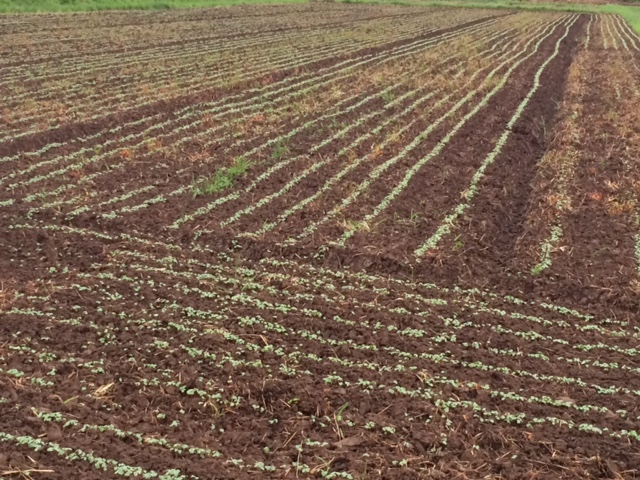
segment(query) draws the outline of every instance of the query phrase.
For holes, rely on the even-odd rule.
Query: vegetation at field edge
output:
[[[308,3],[308,0],[0,0],[0,13],[59,12],[112,10],[154,10],[227,6],[251,4],[261,4]],[[400,0],[336,0],[345,3],[368,3],[402,5],[444,6],[476,8],[517,9],[549,11],[566,11],[586,13],[608,13],[621,15],[640,34],[640,7],[614,4],[574,3],[543,3],[523,1],[503,0],[474,0],[470,1],[428,0],[422,1]]]
[[[414,6],[420,5],[431,7],[452,7],[506,9],[533,10],[542,11],[561,11],[585,13],[603,13],[616,14],[621,16],[640,34],[640,8],[632,5],[606,4],[598,4],[587,1],[583,3],[544,3],[532,1],[504,0],[473,0],[469,1],[461,0],[382,0],[340,0],[346,3],[386,4]]]

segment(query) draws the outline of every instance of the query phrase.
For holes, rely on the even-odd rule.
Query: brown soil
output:
[[[537,54],[515,71],[508,83],[416,178],[371,231],[357,233],[344,249],[327,243],[344,230],[331,224],[293,247],[282,243],[339,202],[358,179],[393,155],[452,105],[429,111],[428,105],[403,119],[417,123],[401,142],[346,177],[344,191],[336,191],[261,239],[237,235],[255,229],[297,201],[311,195],[342,167],[330,164],[266,208],[228,228],[217,227],[220,221],[281,187],[294,173],[336,153],[376,124],[367,121],[302,165],[280,171],[261,189],[175,230],[166,227],[174,220],[217,197],[179,198],[109,221],[94,211],[70,220],[54,206],[32,216],[22,198],[32,190],[15,192],[16,204],[0,206],[0,478],[84,478],[295,479],[300,478],[403,479],[631,479],[640,477],[638,397],[640,393],[637,302],[611,278],[617,267],[628,284],[631,268],[620,260],[633,251],[633,231],[587,201],[567,222],[567,239],[584,259],[603,243],[621,243],[605,262],[575,266],[573,257],[556,256],[551,273],[535,278],[520,263],[518,243],[532,223],[526,221],[538,204],[537,163],[547,150],[571,62],[583,42],[587,18],[580,17],[542,78],[542,83],[498,158],[487,171],[473,205],[433,255],[418,263],[412,253],[452,208],[533,83],[533,75],[553,50],[562,28],[545,40]],[[55,139],[68,140],[155,112],[168,119],[181,107],[243,91],[265,79],[255,79],[232,89],[185,96],[165,104],[0,145],[0,156],[36,149]],[[208,151],[189,144],[184,151],[152,155],[148,178],[142,165],[115,173],[102,187],[118,193],[118,184],[142,186],[157,183],[167,192],[185,183],[171,172],[180,162],[171,155],[219,155],[234,143],[231,137]],[[444,123],[349,210],[346,216],[361,217],[380,201],[415,161],[430,151],[474,104]],[[621,174],[614,155],[595,176],[588,161],[577,170],[574,191],[590,191]],[[291,138],[289,155],[303,154],[337,127],[321,121],[315,129]],[[246,149],[296,125],[288,118],[247,142]],[[378,99],[335,120],[349,123],[384,103]],[[134,25],[146,19],[109,14],[104,21]],[[261,165],[233,186],[240,191],[269,165]],[[380,139],[365,140],[352,154],[366,155]],[[390,43],[377,50],[360,50],[353,58],[402,44]],[[14,161],[0,165],[4,175],[16,170]],[[594,68],[593,86],[606,82]],[[300,74],[281,70],[271,80]],[[408,100],[387,112],[396,114],[412,102]],[[309,120],[323,114],[321,108],[301,118]],[[45,189],[57,187],[58,179],[38,185]],[[595,139],[588,147],[598,152],[604,147]],[[396,221],[410,218],[419,205],[418,221]],[[599,111],[596,95],[585,99]],[[591,289],[585,278],[608,291]],[[196,21],[183,11],[180,21]],[[344,56],[310,69],[343,61]],[[198,174],[198,164],[183,174]],[[146,123],[121,133],[135,133]],[[246,15],[261,11],[246,6]],[[137,198],[118,205],[136,205]]]

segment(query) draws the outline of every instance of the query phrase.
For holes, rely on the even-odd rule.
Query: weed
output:
[[[235,158],[234,164],[230,167],[224,167],[216,171],[212,177],[201,179],[194,183],[192,189],[194,197],[212,194],[231,187],[234,185],[236,179],[247,172],[252,163],[242,157]]]
[[[280,141],[275,144],[271,156],[272,161],[277,161],[279,160],[289,153],[289,149],[287,144],[283,141]]]
[[[371,229],[367,223],[368,222],[353,220],[346,220],[342,223],[342,227],[347,231],[352,232],[364,231],[368,231]]]
[[[389,104],[390,103],[394,100],[396,96],[395,96],[394,92],[389,90],[390,91],[386,91],[381,95],[383,100],[384,100],[385,104]]]

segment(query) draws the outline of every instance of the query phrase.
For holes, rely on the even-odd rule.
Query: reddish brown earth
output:
[[[276,190],[298,170],[284,168],[258,190],[174,230],[169,223],[230,191],[194,198],[191,192],[114,219],[101,217],[110,204],[67,219],[75,205],[62,203],[33,212],[26,195],[55,189],[69,180],[59,177],[0,193],[0,202],[15,199],[0,212],[0,478],[81,478],[250,479],[254,478],[439,479],[630,479],[640,477],[638,397],[640,386],[638,299],[627,288],[633,269],[620,258],[633,258],[633,232],[587,203],[567,224],[568,237],[578,252],[590,253],[589,229],[603,230],[621,245],[609,258],[612,268],[577,267],[558,255],[549,273],[535,277],[519,258],[518,240],[530,232],[527,220],[539,203],[537,164],[547,151],[573,59],[583,48],[589,17],[578,17],[499,157],[489,168],[470,209],[433,254],[418,262],[412,252],[435,231],[441,218],[457,205],[464,189],[533,84],[533,75],[553,51],[563,29],[558,28],[495,96],[420,173],[383,216],[380,226],[355,234],[345,249],[328,243],[344,230],[339,224],[326,224],[313,236],[291,247],[282,243],[337,204],[348,192],[336,190],[262,238],[240,237],[317,190],[344,165],[328,165],[265,208],[225,229],[218,223]],[[161,104],[0,144],[0,156],[40,149],[53,140],[66,141],[154,113],[166,120],[181,108],[307,73],[331,64],[320,62],[302,71],[284,70],[222,90],[183,95]],[[113,172],[78,190],[89,203],[94,190],[103,201],[120,186],[156,185],[165,193],[185,184],[174,172],[186,159],[237,154],[231,137],[206,149],[195,143],[150,155],[149,162]],[[416,160],[430,151],[473,106],[468,104],[435,131],[348,211],[363,217]],[[349,189],[452,106],[444,104],[440,109],[415,111],[401,121],[416,123],[398,143],[349,174],[344,185]],[[338,128],[330,119],[291,138],[288,155],[303,154]],[[490,19],[470,21],[427,35],[334,59],[334,64],[486,22]],[[363,123],[298,169],[337,153],[354,139],[376,127],[374,120]],[[243,144],[247,149],[297,125],[288,115],[271,131],[266,129]],[[353,121],[385,104],[381,97],[338,117],[336,123]],[[240,192],[269,167],[268,152],[260,153],[263,161],[232,186]],[[597,189],[589,163],[576,170],[575,191]],[[91,147],[153,124],[152,120],[88,142]],[[600,174],[611,181],[621,173],[613,157]],[[367,155],[381,139],[365,140],[353,155]],[[143,23],[135,13],[130,19],[110,15],[103,21]],[[85,175],[110,167],[107,159],[80,172]],[[624,281],[605,283],[616,267],[625,272]],[[203,166],[197,158],[181,175],[196,175]],[[301,122],[321,118],[322,109],[300,114]],[[1,175],[11,175],[16,163],[0,163]],[[71,154],[79,147],[69,143],[54,152]],[[596,67],[593,86],[607,82]],[[586,97],[588,106],[601,114],[595,97]],[[135,197],[119,202],[118,207],[139,205]],[[389,110],[391,116],[411,104],[409,100]],[[58,165],[44,165],[38,174],[55,172]],[[384,16],[385,8],[377,7],[367,14]],[[418,221],[396,221],[409,218],[420,207]],[[336,89],[349,90],[349,76]],[[179,21],[196,21],[182,11]],[[602,39],[590,30],[595,46]],[[595,140],[589,148],[603,150]]]

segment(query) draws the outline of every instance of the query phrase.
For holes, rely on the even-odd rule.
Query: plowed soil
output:
[[[222,88],[180,92],[167,100],[0,141],[0,460],[0,478],[312,479],[628,479],[640,477],[638,306],[634,223],[615,217],[592,197],[571,215],[562,241],[593,262],[578,266],[561,248],[549,270],[537,276],[519,254],[523,236],[535,247],[541,242],[531,220],[545,202],[537,168],[560,128],[571,63],[589,47],[603,64],[610,53],[640,62],[635,52],[604,48],[604,27],[615,17],[451,10],[455,24],[309,63],[303,68],[285,68]],[[107,31],[159,21],[197,35],[204,26],[246,21],[260,32],[290,32],[278,15],[301,15],[300,31],[389,18],[405,22],[438,9],[330,5],[322,24],[322,6],[227,8],[201,18],[185,12],[87,15],[87,21],[103,23],[97,40],[108,42]],[[371,84],[348,72],[313,93],[324,97],[306,111],[297,97],[272,125],[233,130],[245,113],[231,111],[224,135],[179,143],[184,111],[229,98],[253,105],[263,88],[279,88],[355,60],[378,59],[391,57],[391,61],[370,66]],[[426,103],[343,154],[347,146],[412,105],[413,97],[387,105],[414,87],[409,81],[390,97],[373,93],[392,84],[389,71],[407,71],[417,55],[428,55],[431,39],[444,57],[449,49],[460,54],[425,72],[435,80],[461,72],[471,55],[487,70],[483,77],[461,76],[468,87],[441,104]],[[370,213],[418,160],[432,151],[499,80],[484,77],[499,61],[488,57],[510,42],[532,55],[510,75],[503,88],[469,119],[372,224],[362,225],[344,246],[335,242],[354,222]],[[344,200],[374,169],[390,159],[476,87],[479,95],[463,105],[333,220],[298,242],[290,241]],[[494,163],[488,167],[471,206],[433,252],[419,259],[415,252],[465,196],[468,185],[504,130],[512,133]],[[254,148],[248,170],[228,188],[197,197],[187,183],[219,171]],[[571,192],[595,192],[605,181],[616,182],[626,164],[611,154],[595,178],[592,158],[577,166]],[[265,234],[247,236],[315,192],[359,156],[367,158],[327,192]],[[606,85],[605,70],[595,67],[584,101],[586,117],[605,118],[608,112],[595,95],[598,85]],[[227,225],[220,223],[278,191],[299,172],[334,158],[264,206]],[[606,150],[610,138],[598,138],[592,124],[582,141],[595,155]],[[508,121],[536,83],[536,73],[551,58],[520,119],[511,128]],[[281,160],[279,156],[301,159],[283,167],[252,191],[253,182]],[[147,157],[133,136],[164,120],[169,126],[149,134]],[[11,35],[28,35],[29,27],[1,17]],[[0,65],[6,72],[41,61],[25,59]],[[200,216],[198,211],[234,192],[239,195]],[[157,34],[167,47],[183,45],[169,31]],[[387,148],[377,147],[408,123],[412,126]],[[72,28],[62,16],[45,35]],[[593,248],[614,248],[600,264]],[[213,114],[197,131],[223,123]],[[330,116],[334,96],[345,111]],[[307,157],[330,134],[338,138]],[[258,123],[270,112],[266,106],[251,118]],[[383,115],[358,123],[366,114],[385,109]],[[110,54],[128,52],[115,40]],[[227,40],[247,36],[228,28]],[[130,51],[135,59],[154,43]],[[114,143],[114,154],[98,157]],[[194,216],[172,227],[187,212]],[[514,60],[496,71],[499,78]],[[291,130],[287,143],[276,140]]]

